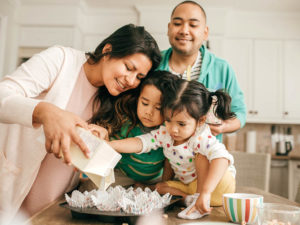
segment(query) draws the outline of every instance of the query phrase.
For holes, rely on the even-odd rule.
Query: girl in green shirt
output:
[[[99,125],[108,124],[110,125],[105,127],[107,128],[110,134],[111,140],[118,139],[123,139],[129,137],[133,137],[141,134],[150,132],[151,130],[156,129],[163,123],[163,113],[161,109],[161,105],[163,100],[163,96],[172,94],[174,92],[175,80],[181,79],[171,73],[166,71],[156,71],[143,81],[138,90],[133,90],[124,94],[116,100],[115,104],[114,121],[110,121],[110,123],[105,123],[105,121],[99,121]],[[131,185],[135,183],[155,183],[161,176],[165,158],[161,149],[142,154],[122,154],[122,158],[118,164],[115,171],[116,179],[116,184],[125,185]]]

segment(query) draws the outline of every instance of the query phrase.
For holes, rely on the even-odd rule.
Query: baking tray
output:
[[[111,223],[118,224],[127,223],[131,225],[135,224],[137,220],[140,215],[133,214],[120,211],[115,212],[109,211],[101,211],[96,208],[97,207],[85,208],[80,208],[69,206],[67,202],[63,202],[58,205],[64,208],[70,209],[72,217],[72,218],[77,219],[87,219],[91,220],[91,219],[100,221],[106,223]],[[165,212],[170,209],[174,207],[175,203],[182,199],[182,197],[180,196],[173,196],[170,202],[167,206],[163,207]]]

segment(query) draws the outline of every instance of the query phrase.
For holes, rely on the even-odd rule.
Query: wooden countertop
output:
[[[64,202],[64,200],[60,200],[52,203],[46,208],[32,217],[26,224],[27,225],[74,225],[82,224],[89,225],[91,224],[112,225],[112,223],[106,223],[100,222],[94,219],[73,219],[69,210],[65,208],[60,207],[58,203]],[[165,212],[168,214],[168,218],[166,220],[166,224],[171,225],[177,225],[190,222],[203,221],[229,222],[224,212],[222,207],[214,207],[211,214],[200,219],[191,221],[177,218],[177,214],[181,211],[180,207],[175,206],[172,210]],[[290,201],[287,199],[264,191],[256,188],[250,187],[238,187],[236,192],[243,193],[248,193],[259,194],[264,196],[264,202],[281,203],[291,205],[300,206],[298,203]]]
[[[287,156],[275,155],[276,154],[272,155],[272,159],[279,160],[300,160],[300,151],[299,147],[295,146],[297,147],[293,148],[294,149],[290,152],[289,153]]]
[[[300,160],[300,156],[296,155],[289,155],[285,156],[277,155],[272,155],[271,158],[277,160]]]

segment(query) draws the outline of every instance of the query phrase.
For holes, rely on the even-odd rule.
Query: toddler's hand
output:
[[[198,210],[201,214],[210,213],[212,209],[210,206],[210,198],[212,196],[208,193],[201,193],[198,198],[195,205],[195,209]],[[192,209],[191,210],[192,212]]]
[[[94,135],[100,138],[101,139],[108,141],[108,133],[107,129],[104,128],[100,126],[94,124],[90,124],[89,123],[88,128],[92,133]]]
[[[210,206],[209,208],[209,203],[208,201],[206,206],[208,209],[206,212],[203,210],[197,208],[196,205],[198,200],[200,199],[199,194],[200,193],[195,193],[194,195],[190,196],[193,200],[193,202],[185,209],[178,214],[179,219],[180,218],[187,219],[197,219],[201,218],[206,215],[208,215],[211,211]],[[210,200],[210,195],[208,195],[209,197]]]

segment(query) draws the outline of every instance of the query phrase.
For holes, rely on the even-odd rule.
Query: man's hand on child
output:
[[[226,125],[223,120],[221,124],[209,124],[210,129],[212,134],[215,136],[217,136],[219,134],[224,133],[224,128]]]

